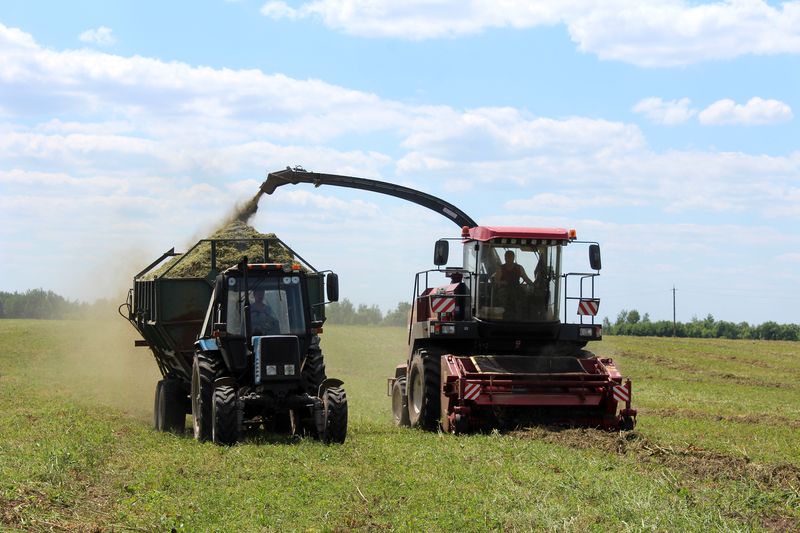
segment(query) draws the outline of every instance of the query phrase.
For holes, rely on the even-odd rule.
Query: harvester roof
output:
[[[467,230],[464,236],[470,239],[480,241],[487,241],[500,238],[521,239],[552,240],[566,241],[570,240],[570,233],[567,229],[559,228],[541,228],[519,227],[477,226]]]

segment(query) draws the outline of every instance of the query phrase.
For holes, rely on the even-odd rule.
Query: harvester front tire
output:
[[[215,444],[222,445],[232,445],[236,443],[238,439],[240,420],[236,392],[232,386],[226,385],[215,387],[213,395],[212,414],[212,440]]]
[[[164,379],[158,382],[156,389],[154,412],[154,426],[157,431],[165,432],[182,433],[185,429],[185,405],[186,399],[184,390],[179,381],[172,379]]]
[[[194,436],[196,440],[203,441],[211,439],[212,435],[212,413],[214,382],[217,373],[215,361],[205,354],[199,353],[194,357],[191,387],[191,402]]]
[[[440,379],[440,355],[430,355],[425,351],[421,351],[413,356],[408,374],[407,391],[409,420],[412,427],[419,427],[429,430],[435,430],[439,428],[440,406],[440,390],[441,386]]]
[[[395,426],[402,427],[410,426],[408,403],[408,398],[406,394],[406,377],[402,377],[396,379],[392,387],[392,406],[393,418]]]
[[[322,441],[326,443],[344,443],[346,438],[348,419],[348,410],[346,394],[343,388],[337,387],[332,387],[326,389],[323,395],[323,402],[325,418],[325,428],[322,437]]]

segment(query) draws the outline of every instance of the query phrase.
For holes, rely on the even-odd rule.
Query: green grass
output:
[[[392,427],[385,380],[406,354],[404,329],[327,326],[322,338],[329,375],[344,379],[350,406],[350,430],[344,446],[326,446],[314,441],[265,438],[226,449],[149,429],[157,367],[146,349],[132,347],[135,332],[124,321],[100,323],[0,320],[0,525],[9,530],[232,530],[333,531],[390,529],[403,531],[502,530],[606,531],[677,530],[788,530],[800,527],[800,343],[610,337],[592,349],[614,357],[624,374],[634,379],[634,400],[640,411],[638,430],[627,435],[591,430],[533,429],[460,437]]]

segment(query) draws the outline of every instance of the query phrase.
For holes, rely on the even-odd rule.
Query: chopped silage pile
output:
[[[250,263],[268,262],[273,263],[284,263],[297,260],[287,248],[276,241],[269,241],[269,257],[265,259],[263,241],[251,243],[227,241],[216,243],[216,270],[221,271],[238,263],[245,255]],[[155,270],[145,275],[145,279],[152,279],[165,274],[169,278],[178,278],[207,277],[211,267],[211,242],[202,242],[184,254],[173,258]],[[233,213],[208,239],[276,239],[275,233],[260,233],[246,222],[255,214],[261,194],[260,190],[252,199],[238,206]]]

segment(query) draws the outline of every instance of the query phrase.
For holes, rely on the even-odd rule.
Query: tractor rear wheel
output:
[[[406,377],[401,377],[396,379],[392,387],[392,408],[394,423],[395,425],[400,427],[405,426],[410,426],[408,404],[408,398],[406,394]]]
[[[202,353],[197,353],[194,357],[191,387],[191,401],[194,436],[199,441],[209,440],[212,436],[212,412],[214,381],[217,376],[217,365],[215,360]]]
[[[234,445],[238,439],[240,420],[236,391],[232,386],[226,385],[215,387],[213,395],[212,412],[212,440],[215,444],[226,445]]]
[[[344,443],[347,433],[348,411],[346,395],[344,389],[337,387],[330,387],[324,391],[322,399],[325,419],[324,432],[322,436],[322,441],[326,443]]]
[[[440,363],[440,355],[430,355],[422,349],[414,355],[409,368],[407,386],[408,410],[410,425],[414,427],[419,427],[430,430],[435,430],[439,427],[440,407]]]
[[[154,412],[154,426],[157,431],[178,433],[182,433],[185,429],[185,424],[186,408],[185,410],[186,398],[185,393],[179,381],[174,379],[164,379],[158,382],[156,389]]]
[[[301,375],[304,387],[307,393],[312,396],[318,395],[320,385],[326,378],[326,372],[323,355],[320,349],[312,347],[308,352],[301,371]]]

